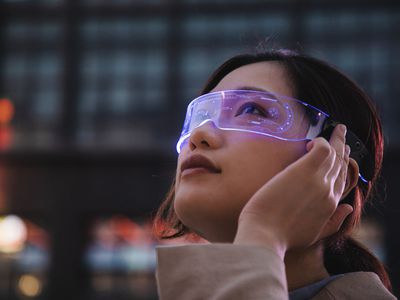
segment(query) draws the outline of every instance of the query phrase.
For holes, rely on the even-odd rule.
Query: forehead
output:
[[[245,87],[247,88],[252,87],[291,97],[294,97],[292,87],[289,78],[285,69],[279,62],[273,61],[266,62],[258,62],[240,67],[227,74],[216,86],[211,92],[224,90],[237,89]]]

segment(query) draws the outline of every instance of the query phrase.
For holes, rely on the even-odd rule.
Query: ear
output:
[[[328,221],[323,228],[318,238],[320,240],[328,237],[338,232],[340,228],[345,220],[347,216],[351,214],[354,208],[349,204],[339,202],[339,204],[334,212]],[[340,200],[343,200],[352,190],[357,184],[359,177],[359,168],[357,163],[354,159],[350,158],[349,161],[347,173],[345,186]]]
[[[352,206],[348,204],[339,204],[335,211],[331,216],[328,221],[323,228],[317,239],[317,241],[324,239],[338,232],[341,227],[347,216],[351,214],[353,210]]]
[[[356,161],[352,158],[349,159],[349,160],[345,186],[340,200],[343,200],[352,190],[357,184],[359,179],[359,167]]]

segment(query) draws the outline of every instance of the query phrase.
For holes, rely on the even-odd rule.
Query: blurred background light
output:
[[[0,215],[0,299],[14,300],[25,299],[42,299],[44,289],[47,282],[47,273],[49,265],[49,243],[47,233],[39,226],[33,222],[27,219],[17,215]]]
[[[8,125],[12,119],[14,115],[14,106],[10,99],[6,98],[1,98],[0,101],[0,126]]]
[[[187,103],[198,95],[207,78],[218,65],[233,55],[243,52],[254,52],[257,45],[267,37],[274,37],[278,45],[299,47],[311,55],[328,61],[353,78],[375,101],[383,120],[386,143],[382,181],[378,185],[378,199],[364,211],[365,219],[355,236],[369,246],[387,265],[398,297],[400,292],[400,231],[400,189],[398,174],[400,167],[400,86],[397,81],[400,76],[400,1],[384,0],[380,1],[250,0],[134,0],[6,0],[0,3],[0,215],[3,221],[12,214],[24,222],[0,230],[0,299],[15,300],[25,299],[39,290],[34,300],[67,300],[74,299],[97,300],[157,300],[154,278],[156,245],[195,242],[182,239],[159,242],[151,233],[151,217],[166,193],[173,179],[176,166],[175,142],[180,132]]]
[[[31,298],[36,297],[41,293],[42,289],[42,284],[40,280],[40,279],[33,275],[26,274],[21,276],[18,282],[18,287],[20,291],[24,296],[29,297]]]
[[[4,253],[15,253],[21,250],[25,243],[27,236],[27,230],[25,225],[23,221],[18,217],[14,215],[9,215],[4,217],[0,217],[0,251]]]

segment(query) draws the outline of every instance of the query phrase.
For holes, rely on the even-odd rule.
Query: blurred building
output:
[[[209,74],[221,63],[234,54],[252,51],[259,42],[270,36],[283,45],[301,46],[310,54],[328,60],[358,82],[375,100],[382,116],[386,135],[386,155],[383,173],[386,184],[380,185],[381,202],[367,208],[365,225],[357,232],[387,264],[398,297],[400,282],[399,198],[400,136],[400,86],[397,81],[400,76],[400,1],[328,1],[150,0],[144,1],[112,0],[2,0],[0,4],[0,262],[0,299],[157,299],[153,275],[155,265],[154,246],[157,242],[150,236],[148,220],[163,198],[174,175],[176,154],[175,143],[181,128],[187,103],[199,92]]]

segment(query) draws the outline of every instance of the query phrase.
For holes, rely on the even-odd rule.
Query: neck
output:
[[[317,243],[309,248],[301,249],[291,250],[286,253],[285,258],[286,275],[288,284],[289,291],[314,283],[330,276],[325,267],[323,261],[323,244]]]

